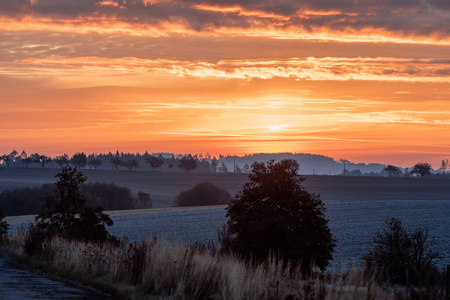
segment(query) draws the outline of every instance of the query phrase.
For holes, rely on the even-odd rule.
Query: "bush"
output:
[[[391,218],[386,220],[386,227],[382,232],[378,232],[373,240],[374,246],[363,258],[366,264],[366,268],[370,270],[378,269],[383,271],[380,275],[382,280],[390,281],[394,283],[411,284],[418,286],[428,285],[433,283],[439,275],[438,270],[435,265],[435,260],[440,257],[438,253],[432,249],[433,241],[428,239],[428,230],[421,228],[416,228],[412,233],[404,229],[400,219]]]
[[[129,188],[116,186],[115,184],[111,183],[104,183],[97,182],[93,183],[83,184],[80,187],[80,193],[86,200],[86,205],[94,207],[99,206],[103,207],[106,210],[122,210],[135,208],[135,202],[132,196],[131,190]]]
[[[309,272],[314,265],[324,270],[332,258],[332,253],[335,243],[328,226],[328,221],[324,215],[325,207],[320,197],[309,193],[300,184],[304,179],[297,174],[298,163],[293,160],[283,160],[276,164],[272,159],[266,166],[263,162],[253,164],[252,174],[249,175],[249,180],[227,208],[229,219],[226,226],[219,236],[223,252],[233,252],[245,258],[253,258],[259,261],[266,260],[271,253],[280,257],[294,265],[301,264],[303,271]]]
[[[210,183],[206,182],[198,184],[191,189],[186,191],[181,192],[177,197],[175,202],[175,206],[181,207],[190,206],[197,206],[218,205],[229,204],[232,198],[229,192]]]

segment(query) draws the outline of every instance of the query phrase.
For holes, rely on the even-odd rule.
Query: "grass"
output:
[[[363,200],[367,201],[388,200],[447,200],[450,193],[450,177],[418,178],[349,177],[335,176],[306,176],[303,185],[309,192],[320,194],[324,201],[340,201]],[[106,170],[81,170],[88,178],[87,182],[113,182],[117,185],[130,188],[135,197],[140,190],[151,195],[154,208],[165,208],[173,206],[173,202],[178,194],[182,191],[190,189],[198,183],[209,182],[228,191],[233,196],[242,188],[247,179],[247,174],[236,174],[169,172]],[[38,186],[47,183],[52,183],[56,181],[54,177],[58,169],[26,168],[0,168],[0,191],[7,189]]]
[[[17,232],[9,237],[9,241],[3,245],[4,249],[16,257],[43,267],[48,271],[72,280],[87,283],[110,293],[119,298],[138,299],[151,299],[155,297],[169,299],[336,299],[389,299],[389,295],[377,288],[373,277],[367,277],[360,271],[330,275],[318,274],[304,277],[299,269],[283,268],[284,262],[272,258],[265,264],[254,265],[245,263],[232,255],[222,255],[204,247],[173,245],[164,240],[155,240],[134,244],[95,244],[76,241],[70,241],[57,237],[46,240],[43,244],[42,251],[29,257],[24,250],[28,232]]]

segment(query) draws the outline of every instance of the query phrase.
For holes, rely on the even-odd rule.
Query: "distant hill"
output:
[[[300,165],[299,174],[333,175],[343,174],[344,170],[344,160],[337,161],[330,157],[320,155],[310,154],[276,153],[270,154],[268,153],[263,153],[259,154],[254,154],[241,157],[237,156],[227,156],[219,158],[219,162],[223,161],[230,171],[234,171],[234,163],[242,170],[246,163],[249,167],[254,162],[266,162],[273,159],[273,160],[278,161],[285,159],[295,159]],[[363,174],[369,174],[373,172],[377,173],[383,170],[386,165],[375,163],[366,164],[362,163],[353,163],[345,160],[345,165],[346,173],[359,170]]]

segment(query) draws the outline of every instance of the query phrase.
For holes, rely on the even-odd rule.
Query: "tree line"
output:
[[[261,154],[238,156],[212,156],[208,154],[193,154],[153,153],[126,153],[117,151],[113,153],[87,154],[83,152],[78,152],[71,156],[64,154],[52,157],[43,154],[35,153],[29,155],[26,151],[18,152],[14,149],[11,153],[0,155],[0,165],[7,168],[24,168],[40,166],[42,168],[48,167],[57,168],[62,168],[69,165],[81,169],[95,169],[134,170],[138,169],[143,170],[185,172],[222,173],[250,173],[254,163],[258,163]],[[334,162],[344,170],[333,174],[344,176],[380,176],[384,177],[435,176],[445,176],[446,171],[450,169],[447,159],[442,160],[441,164],[434,173],[430,163],[418,163],[410,168],[401,168],[394,165],[378,165],[383,168],[369,172],[363,172],[354,164],[347,160],[341,160]],[[278,153],[274,157],[294,156],[300,154]],[[332,175],[331,171],[326,173],[322,171],[321,175]],[[324,158],[321,156],[308,155],[315,158]],[[312,168],[312,175],[319,174]]]
[[[192,155],[191,154],[179,155],[159,153],[155,154],[126,153],[120,152],[104,154],[87,154],[83,152],[76,153],[72,156],[65,154],[52,157],[42,154],[36,153],[28,155],[27,151],[23,151],[19,154],[15,149],[11,153],[0,155],[0,163],[6,167],[27,168],[30,166],[51,167],[57,167],[62,168],[66,166],[72,166],[81,169],[85,168],[96,169],[113,169],[118,170],[149,169],[153,171],[161,170],[168,171],[187,171],[229,173],[231,172],[236,173],[249,172],[250,167],[247,163],[242,168],[238,165],[234,165],[231,171],[223,161],[223,156],[219,156],[219,159],[208,154],[204,156],[196,154]]]

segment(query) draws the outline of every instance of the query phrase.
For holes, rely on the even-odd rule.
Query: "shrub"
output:
[[[94,207],[99,206],[103,207],[106,210],[123,210],[128,209],[135,208],[135,202],[132,196],[131,189],[124,187],[120,187],[112,183],[104,183],[97,182],[93,183],[89,183],[80,185],[80,193],[86,200],[86,205]]]
[[[136,208],[143,209],[152,208],[153,204],[149,194],[141,191],[139,193],[138,191],[138,196],[136,199]]]
[[[175,202],[175,206],[181,207],[188,206],[197,206],[218,205],[227,204],[233,199],[229,193],[229,192],[210,183],[207,182],[198,184],[191,189],[186,191],[181,192],[177,197]]]
[[[310,271],[313,264],[323,271],[331,258],[335,242],[328,227],[328,221],[324,215],[325,207],[320,197],[309,193],[300,184],[304,179],[299,176],[297,172],[298,164],[292,160],[283,160],[276,164],[273,160],[266,164],[258,163],[253,164],[252,174],[249,175],[249,180],[228,207],[227,212],[228,221],[224,229],[219,235],[222,251],[230,251],[236,253],[245,258],[254,258],[259,261],[267,259],[271,253],[281,257],[294,265],[301,264],[303,271]]]
[[[435,281],[439,273],[435,265],[435,260],[440,257],[438,253],[432,249],[433,241],[428,238],[428,230],[421,228],[417,228],[411,232],[404,229],[400,219],[392,218],[385,220],[386,227],[382,232],[378,232],[373,240],[374,246],[363,258],[365,261],[367,269],[372,270],[376,269],[380,270],[384,270],[381,274],[381,279],[390,281],[394,283],[404,283],[416,285],[424,285],[429,284]]]

